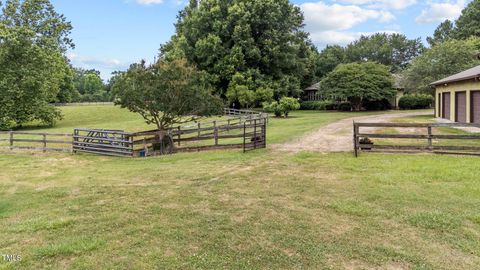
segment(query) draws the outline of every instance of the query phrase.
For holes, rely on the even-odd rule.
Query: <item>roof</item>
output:
[[[475,78],[480,77],[480,65],[459,73],[448,77],[444,79],[435,82],[430,85],[437,85],[449,83],[454,82],[462,81]]]
[[[303,90],[308,91],[318,91],[320,88],[320,83],[321,82],[317,83]]]

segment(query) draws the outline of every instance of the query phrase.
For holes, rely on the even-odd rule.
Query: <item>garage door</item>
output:
[[[466,113],[467,109],[466,92],[457,92],[455,95],[455,121],[461,123],[466,123],[467,121]]]
[[[471,113],[472,117],[471,121],[474,123],[480,123],[480,91],[474,91],[476,92],[471,92]]]
[[[450,119],[450,93],[443,93],[442,102],[442,117],[445,119]]]

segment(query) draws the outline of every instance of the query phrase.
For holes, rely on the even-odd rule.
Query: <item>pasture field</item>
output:
[[[81,155],[21,152],[0,154],[0,253],[21,255],[21,262],[4,262],[0,256],[0,269],[301,269],[476,269],[480,264],[480,161],[479,157],[387,154],[364,154],[356,160],[351,153],[324,154],[309,152],[292,153],[267,149],[244,154],[240,151],[203,152],[144,159],[126,159]],[[69,132],[75,127],[91,127],[121,129],[136,131],[148,128],[139,117],[114,107],[65,107],[65,119],[54,128],[28,128],[36,131]],[[327,112],[295,112],[290,119],[272,119],[268,131],[269,143],[282,143],[332,122],[361,114]]]

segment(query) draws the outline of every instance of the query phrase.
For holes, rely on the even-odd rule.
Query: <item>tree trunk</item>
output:
[[[357,111],[361,111],[363,100],[362,98],[352,98],[350,99],[349,100],[350,104],[351,102],[352,108],[353,110],[359,112]]]

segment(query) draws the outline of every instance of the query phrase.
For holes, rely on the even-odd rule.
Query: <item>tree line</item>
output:
[[[289,104],[291,100],[280,102],[284,97],[299,98],[303,89],[320,81],[320,87],[332,98],[349,101],[354,109],[358,109],[366,103],[392,97],[392,74],[401,74],[408,92],[432,93],[431,82],[475,65],[477,61],[472,57],[480,47],[479,34],[480,0],[473,0],[455,22],[444,21],[428,40],[430,46],[425,48],[420,39],[408,39],[405,35],[381,33],[362,37],[346,46],[328,46],[319,52],[304,29],[304,17],[299,7],[286,0],[192,0],[179,14],[175,25],[176,31],[171,40],[161,46],[157,64],[147,65],[143,62],[132,64],[127,71],[116,72],[108,83],[104,84],[97,71],[72,68],[65,52],[75,46],[69,35],[73,27],[63,15],[56,12],[49,0],[0,0],[1,9],[0,20],[0,129],[10,128],[34,121],[52,124],[61,117],[59,111],[48,104],[58,102],[115,100],[117,104],[143,114],[147,121],[165,125],[181,121],[183,115],[210,115],[223,105],[247,108],[265,105],[281,111],[279,104]],[[183,98],[195,100],[199,107]],[[172,106],[164,103],[176,99]]]

